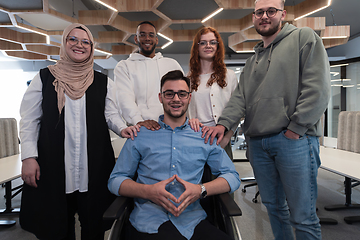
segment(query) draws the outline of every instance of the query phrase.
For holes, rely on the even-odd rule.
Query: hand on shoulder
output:
[[[137,125],[146,127],[148,129],[153,131],[161,129],[160,128],[160,127],[159,123],[153,120],[146,120],[142,121],[139,121],[137,124]]]
[[[205,143],[207,143],[210,137],[210,145],[212,145],[214,141],[215,137],[217,137],[218,138],[216,144],[219,145],[222,140],[224,136],[224,133],[226,129],[224,126],[220,125],[216,125],[215,127],[203,127],[202,132],[203,132],[202,137],[205,137]]]
[[[196,132],[199,132],[201,127],[205,126],[196,118],[192,118],[194,119],[189,119],[189,124],[191,128],[192,129]]]
[[[131,126],[126,128],[121,131],[121,136],[125,138],[131,138],[133,141],[135,136],[136,138],[137,136],[137,132],[140,132],[140,125],[136,124],[135,126]]]

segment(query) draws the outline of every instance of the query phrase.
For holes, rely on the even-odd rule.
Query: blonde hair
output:
[[[281,0],[282,8],[284,8],[285,2],[287,0]],[[254,4],[255,4],[260,0],[255,0]]]

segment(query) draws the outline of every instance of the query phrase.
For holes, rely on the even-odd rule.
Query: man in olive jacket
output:
[[[206,142],[210,139],[210,144],[218,136],[217,144],[221,141],[225,131],[229,130],[241,117],[245,117],[244,132],[249,139],[249,159],[254,171],[262,200],[267,209],[275,239],[294,240],[293,227],[295,228],[296,239],[321,239],[321,232],[319,220],[316,214],[317,184],[316,180],[318,169],[320,165],[318,137],[322,135],[320,119],[327,107],[330,96],[330,72],[328,58],[320,37],[310,28],[297,28],[289,23],[281,27],[281,22],[285,19],[286,11],[284,7],[285,0],[256,0],[253,18],[254,27],[264,40],[255,46],[255,54],[248,59],[241,75],[239,84],[219,119],[217,127],[206,128],[203,134]]]

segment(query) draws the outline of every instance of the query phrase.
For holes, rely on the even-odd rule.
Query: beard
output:
[[[154,44],[150,50],[147,50],[143,48],[141,43],[139,41],[137,44],[139,48],[141,53],[142,53],[146,56],[150,56],[152,54],[156,47],[156,44]]]
[[[262,36],[266,37],[271,36],[277,32],[279,30],[280,26],[280,20],[277,24],[267,30],[265,30],[261,29],[259,25],[257,25],[256,24],[255,29],[259,35],[260,34]]]
[[[181,112],[176,114],[176,115],[172,113],[169,109],[164,109],[164,112],[169,116],[173,118],[180,118],[186,113],[187,109],[186,107],[186,109],[184,108]]]
[[[172,108],[168,107],[164,107],[164,113],[165,113],[169,116],[173,118],[180,118],[185,114],[186,114],[188,108],[188,104],[186,104],[183,106],[183,110],[182,111],[175,114],[172,113],[170,109]]]

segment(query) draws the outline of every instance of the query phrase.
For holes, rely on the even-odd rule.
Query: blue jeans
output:
[[[284,134],[286,130],[280,133],[261,137],[254,137],[249,139],[249,150],[250,162],[253,168],[263,204],[266,206],[274,235],[276,240],[292,240],[294,237],[292,226],[295,228],[296,239],[300,240],[309,239],[321,239],[321,230],[319,220],[316,214],[317,184],[316,180],[318,169],[320,165],[319,150],[319,142],[317,137],[306,135],[297,140],[287,138]]]

